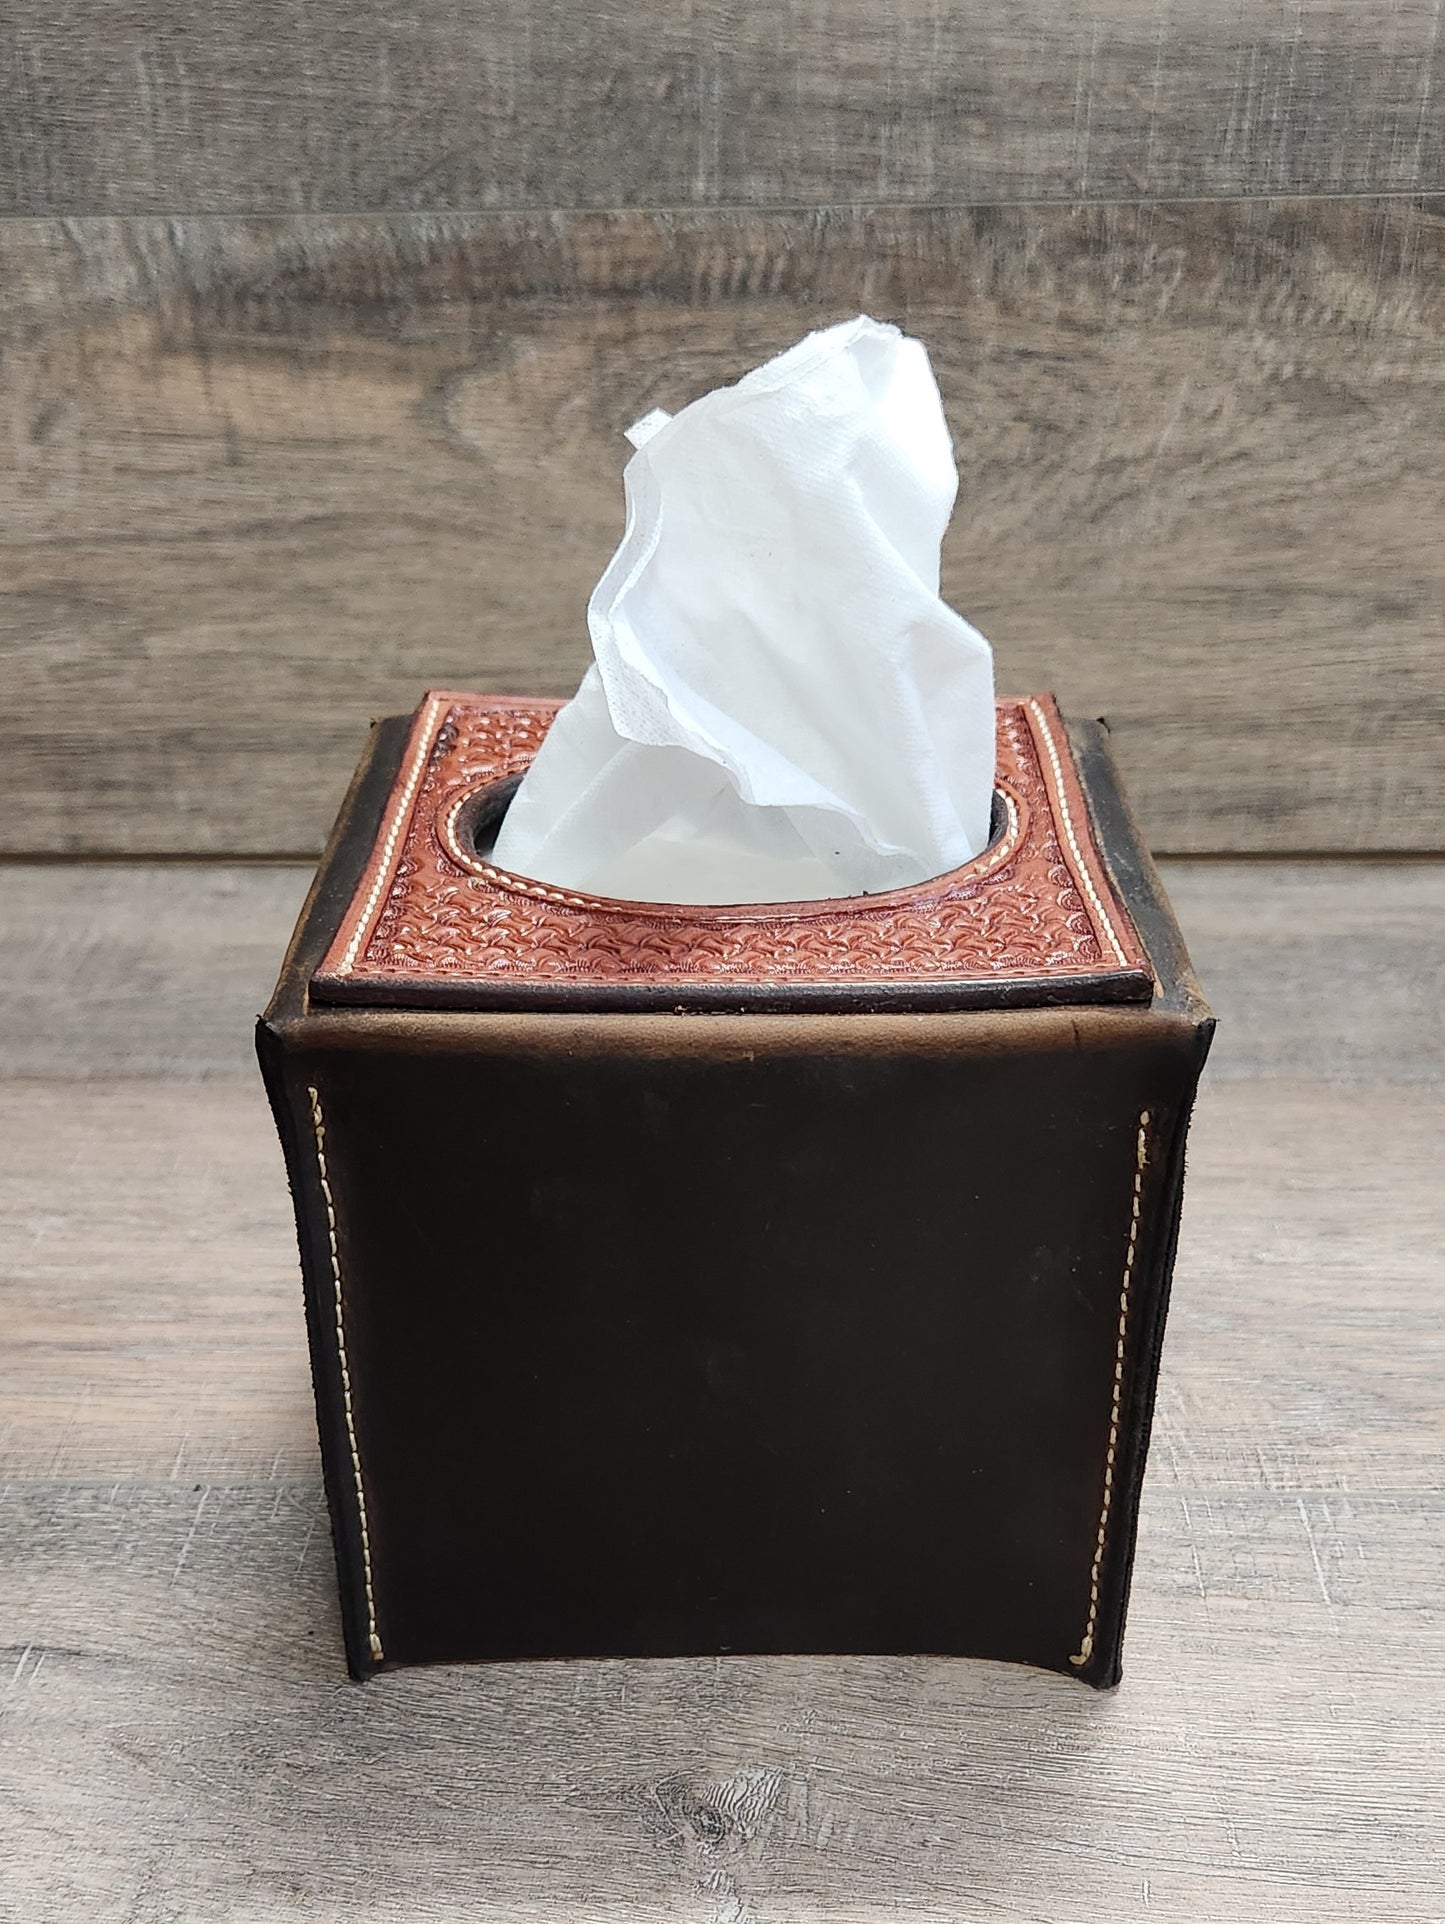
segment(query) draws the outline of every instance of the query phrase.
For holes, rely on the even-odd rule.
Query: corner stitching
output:
[[[1139,1115],[1128,1241],[1120,1299],[1110,1421],[1100,1518],[1090,1573],[1090,1597],[1087,1619],[1079,1650],[1068,1658],[1071,1665],[1079,1667],[1092,1657],[1099,1609],[1100,1572],[1106,1545],[1111,1511],[1121,1412],[1132,1281],[1136,1262],[1141,1215],[1143,1177],[1148,1155],[1148,1129],[1152,1116],[1146,1108]]]
[[[319,1179],[327,1215],[329,1251],[334,1290],[335,1329],[342,1387],[345,1425],[348,1439],[358,1513],[367,1621],[368,1646],[374,1661],[383,1661],[384,1653],[377,1625],[367,1510],[354,1417],[351,1384],[344,1325],[342,1275],[339,1256],[337,1215],[329,1180],[325,1147],[326,1129],[318,1089],[308,1086]]]

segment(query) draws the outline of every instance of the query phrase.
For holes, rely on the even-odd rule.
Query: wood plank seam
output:
[[[319,1178],[327,1219],[330,1260],[333,1282],[335,1327],[342,1388],[344,1414],[357,1504],[367,1619],[368,1644],[373,1659],[382,1661],[384,1654],[377,1624],[366,1501],[355,1421],[345,1334],[342,1273],[339,1256],[337,1215],[328,1175],[325,1147],[325,1123],[318,1088],[308,1086]]]
[[[583,608],[620,531],[618,424],[657,404],[676,408],[860,302],[929,343],[969,499],[945,537],[942,589],[996,644],[1001,684],[1058,690],[1066,713],[1109,714],[1148,839],[1177,853],[1441,849],[1436,507],[1445,462],[1444,401],[1430,349],[1440,330],[1445,197],[1261,199],[993,210],[987,219],[901,208],[857,214],[530,215],[282,217],[258,225],[203,219],[10,223],[0,234],[12,415],[0,468],[7,675],[0,740],[14,851],[231,855],[319,849],[368,722],[446,686],[572,694],[588,660]],[[1321,726],[1301,730],[1274,697],[1275,667],[1294,649]],[[1369,678],[1360,663],[1383,657],[1399,672]]]
[[[1136,1261],[1141,1214],[1143,1178],[1148,1156],[1148,1130],[1151,1117],[1147,1109],[1140,1112],[1136,1141],[1136,1154],[1127,1249],[1121,1290],[1108,1443],[1106,1453],[1101,1511],[1090,1576],[1090,1596],[1088,1614],[1080,1648],[1068,1661],[1080,1667],[1092,1656],[1099,1605],[1100,1572],[1106,1546],[1114,1487],[1116,1459],[1121,1413],[1132,1282]]]

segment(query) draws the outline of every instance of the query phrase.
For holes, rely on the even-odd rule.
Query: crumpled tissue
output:
[[[491,856],[496,865],[556,886],[649,902],[730,904],[854,896],[911,885],[957,867],[988,844],[995,758],[992,652],[984,637],[939,598],[940,548],[959,484],[938,390],[922,343],[863,316],[809,335],[731,386],[709,392],[671,417],[657,409],[627,431],[636,451],[625,469],[626,533],[588,603],[594,660],[573,700],[561,710],[506,812]]]

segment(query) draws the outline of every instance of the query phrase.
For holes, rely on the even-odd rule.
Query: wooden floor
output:
[[[306,879],[286,866],[16,866],[0,873],[0,1810],[0,1919],[166,1920],[764,1920],[1433,1920],[1445,1917],[1445,1665],[1441,1209],[1445,867],[1431,863],[1172,865],[1167,878],[1223,1026],[1198,1113],[1185,1226],[1142,1524],[1123,1686],[1101,1698],[1064,1679],[971,1662],[870,1659],[596,1663],[403,1673],[352,1686],[342,1662],[283,1171],[248,1052],[249,1028]]]

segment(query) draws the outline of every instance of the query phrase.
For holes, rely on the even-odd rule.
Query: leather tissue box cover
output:
[[[557,703],[441,692],[377,727],[337,823],[257,1039],[295,1201],[322,1446],[351,1671],[424,1661],[746,1653],[937,1653],[1025,1661],[1105,1686],[1117,1680],[1137,1511],[1179,1215],[1188,1117],[1213,1026],[1115,776],[1102,724],[1063,723],[1048,697],[1001,702],[994,840],[972,863],[916,888],[841,902],[686,909],[573,895],[494,868],[487,842]]]

